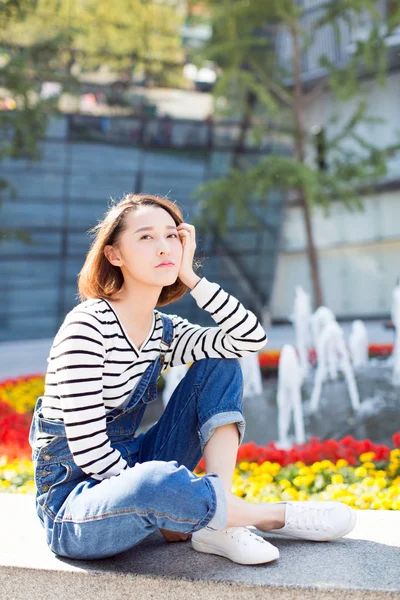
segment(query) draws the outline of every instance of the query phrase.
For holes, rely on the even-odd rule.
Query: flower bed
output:
[[[277,371],[280,357],[280,350],[271,349],[259,353],[259,361],[261,369],[265,373]],[[393,344],[387,343],[374,343],[369,345],[369,358],[379,358],[384,359],[391,355],[393,348]],[[316,365],[316,352],[312,347],[308,352],[309,361],[312,365]]]
[[[349,436],[337,442],[332,440],[321,442],[316,438],[311,442],[287,451],[277,450],[272,442],[268,447],[257,446],[253,443],[244,444],[239,448],[238,457],[233,480],[233,491],[237,496],[252,502],[274,502],[288,500],[338,500],[357,509],[375,509],[400,510],[400,448],[390,449],[386,447],[373,445],[370,440],[356,440]],[[4,456],[0,460],[0,492],[35,493],[32,462],[26,459],[10,459]],[[337,445],[338,455],[342,451],[348,456],[353,464],[343,458],[332,460],[321,457],[331,454],[332,445]],[[321,460],[307,464],[307,458],[315,452],[317,447]],[[304,460],[291,461],[291,455],[303,452]],[[196,470],[197,475],[204,475],[204,465],[202,461]],[[357,448],[361,447],[373,449],[356,456]],[[400,432],[393,436],[394,443],[400,446]],[[276,460],[266,460],[265,456],[278,455]]]
[[[288,450],[278,449],[272,441],[266,446],[259,446],[252,442],[244,444],[239,448],[233,483],[233,491],[238,496],[252,502],[272,502],[285,500],[330,499],[338,500],[359,509],[381,509],[400,510],[400,431],[392,437],[393,448],[383,445],[375,444],[370,440],[356,440],[351,435],[339,440],[322,440],[312,437],[308,443],[294,446]],[[45,379],[41,374],[24,377],[0,382],[0,492],[34,493],[33,468],[28,437],[32,413],[37,397],[43,393]],[[204,462],[200,461],[196,471],[198,475],[204,474]]]
[[[261,447],[251,442],[243,445],[239,448],[233,483],[233,490],[236,495],[251,502],[274,502],[288,500],[338,500],[358,509],[379,509],[400,510],[400,431],[393,436],[393,449],[383,445],[374,444],[371,440],[357,440],[348,435],[341,440],[329,440],[321,441],[317,438],[312,438],[308,443],[294,446],[288,450],[279,450],[272,441],[267,447]],[[200,475],[204,474],[204,461],[200,461],[196,472]]]

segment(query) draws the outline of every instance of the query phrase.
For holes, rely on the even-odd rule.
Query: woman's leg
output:
[[[240,526],[253,525],[265,531],[282,527],[285,521],[285,505],[270,503],[253,504],[239,498],[232,493],[232,482],[238,447],[239,435],[235,424],[218,427],[204,448],[204,456],[207,473],[212,472],[217,473],[222,480],[227,499],[228,513],[228,526]]]
[[[242,440],[245,426],[242,410],[242,374],[240,364],[236,359],[203,359],[193,364],[174,392],[159,422],[137,441],[142,445],[139,452],[140,460],[175,460],[193,470],[204,452],[207,474],[202,480],[215,474],[222,489],[223,499],[217,496],[217,515],[219,506],[223,501],[227,510],[227,523],[228,527],[254,525],[265,532],[272,531],[304,539],[328,541],[344,535],[354,527],[355,511],[338,502],[286,502],[253,504],[238,498],[231,493],[231,485],[238,445]]]
[[[222,485],[228,512],[228,526],[254,525],[266,531],[284,525],[285,506],[271,503],[253,504],[238,498],[231,492],[233,474],[236,461],[238,447],[243,438],[245,425],[242,398],[243,378],[240,364],[237,359],[203,359],[192,364],[187,373],[174,391],[163,414],[157,423],[146,433],[139,436],[140,446],[138,458],[139,462],[155,460],[174,460],[193,471],[204,453],[207,474],[218,474]]]
[[[223,496],[223,489],[218,477],[199,478],[185,467],[180,466],[174,461],[158,461],[154,460],[133,466],[116,476],[99,481],[90,478],[76,485],[63,503],[54,518],[50,519],[48,514],[44,513],[48,544],[56,554],[79,559],[95,559],[112,556],[133,547],[157,529],[163,529],[189,533],[206,527],[215,530],[226,526],[226,508],[220,505],[217,511],[217,495]],[[54,494],[61,488],[55,487]]]

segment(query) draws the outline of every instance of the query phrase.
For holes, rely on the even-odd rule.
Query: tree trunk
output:
[[[295,100],[293,108],[295,119],[295,137],[297,158],[300,163],[305,163],[304,141],[303,108],[303,95],[301,77],[301,55],[297,25],[297,22],[293,22],[291,26],[291,32],[293,48],[293,73],[295,84]],[[299,197],[304,219],[307,241],[307,252],[311,273],[314,297],[315,309],[323,304],[322,288],[321,284],[317,252],[315,248],[310,210],[304,188],[299,190]]]
[[[247,133],[252,121],[251,119],[252,111],[256,103],[256,97],[253,93],[248,91],[246,97],[246,102],[243,116],[242,117],[240,125],[240,131],[237,142],[233,150],[232,157],[232,167],[236,169],[240,169],[242,167],[241,162],[241,158],[243,154],[245,146],[246,137]]]

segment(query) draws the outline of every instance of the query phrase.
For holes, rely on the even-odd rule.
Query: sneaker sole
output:
[[[276,556],[272,556],[267,559],[262,559],[250,561],[242,560],[236,560],[233,558],[226,552],[222,549],[203,542],[199,542],[192,539],[192,545],[193,549],[199,552],[217,555],[224,557],[238,564],[249,565],[260,564],[264,564],[276,560],[280,557],[279,551],[280,550],[276,549]]]

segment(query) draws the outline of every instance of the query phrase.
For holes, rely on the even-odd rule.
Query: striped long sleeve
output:
[[[99,480],[116,475],[128,465],[121,456],[118,450],[112,447],[106,431],[106,412],[103,396],[103,373],[105,358],[104,340],[95,316],[82,313],[71,313],[72,318],[68,319],[57,335],[51,350],[52,383],[46,382],[47,391],[53,388],[62,411],[68,445],[76,463],[87,474]]]
[[[154,310],[152,327],[140,350],[128,337],[112,307],[106,300],[92,299],[77,306],[67,315],[54,340],[49,357],[42,408],[43,416],[48,419],[64,422],[68,445],[76,464],[88,475],[99,480],[118,474],[129,466],[117,449],[112,446],[106,430],[107,414],[115,408],[123,408],[146,370],[159,356],[163,325],[160,311]],[[264,330],[254,314],[219,286],[203,277],[190,292],[200,308],[208,311],[215,322],[216,327],[201,327],[175,315],[165,315],[173,321],[173,337],[171,345],[167,352],[164,368],[185,364],[205,358],[238,358],[260,350],[266,344],[267,338]],[[36,442],[39,447],[51,442],[52,436],[40,433]]]
[[[174,336],[172,345],[166,355],[166,368],[190,363],[205,358],[239,358],[260,350],[264,347],[267,341],[266,333],[254,313],[247,309],[234,297],[226,292],[216,283],[210,282],[204,276],[190,292],[199,307],[209,312],[217,327],[203,327],[191,323],[176,315],[170,315],[174,325]]]

